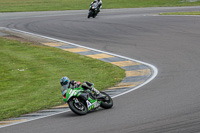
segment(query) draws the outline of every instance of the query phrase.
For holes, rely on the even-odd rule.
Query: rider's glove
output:
[[[72,80],[69,82],[73,85],[77,82],[73,80]]]

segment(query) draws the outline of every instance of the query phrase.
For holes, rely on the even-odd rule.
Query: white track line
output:
[[[60,42],[65,43],[79,47],[85,48],[88,49],[99,52],[111,55],[122,58],[133,61],[149,66],[153,71],[152,77],[148,79],[148,80],[141,84],[125,92],[118,95],[113,96],[112,98],[115,98],[128,93],[137,89],[147,84],[153,80],[157,75],[158,74],[158,70],[155,66],[148,63],[147,63],[137,60],[123,56],[107,52],[91,48],[83,46],[69,42],[53,38],[40,35],[36,34],[23,31],[15,29],[8,28],[4,27],[0,27],[0,29],[7,30],[12,30],[17,32],[24,33],[26,34],[35,36],[47,39],[50,39],[51,40]],[[33,119],[21,122],[15,123],[8,125],[7,125],[0,127],[1,128],[10,126],[18,124],[27,122],[32,121],[39,119],[40,119],[52,116],[63,113],[70,111],[71,110],[67,110],[62,112],[61,112],[45,116],[40,117]]]

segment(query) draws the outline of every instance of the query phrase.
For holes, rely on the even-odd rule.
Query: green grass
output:
[[[87,9],[89,8],[89,4],[93,1],[91,0],[0,0],[0,12],[14,12],[19,11],[17,12],[30,11],[44,11],[63,10],[72,10],[83,9]],[[103,8],[128,8],[147,7],[157,7],[176,6],[195,6],[200,5],[200,1],[194,2],[188,2],[188,0],[103,0]]]
[[[121,81],[125,76],[124,70],[118,67],[111,64],[73,53],[67,52],[60,49],[39,45],[32,45],[28,43],[21,43],[17,41],[9,40],[0,38],[0,103],[0,120],[7,118],[14,117],[27,113],[57,105],[59,105],[64,102],[62,102],[62,97],[60,89],[61,87],[59,82],[61,77],[66,75],[71,79],[83,82],[84,81],[89,81],[95,83],[95,87],[100,90],[110,87]]]
[[[193,12],[178,12],[164,13],[160,13],[160,15],[200,15],[200,11],[195,11]]]

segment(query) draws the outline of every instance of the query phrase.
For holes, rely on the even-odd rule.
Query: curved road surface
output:
[[[6,127],[0,129],[0,133],[59,133],[63,132],[72,133],[78,133],[82,132],[93,133],[174,133],[193,133],[200,132],[200,16],[161,16],[155,15],[160,12],[179,11],[188,11],[199,10],[200,7],[186,7],[178,8],[174,7],[172,8],[152,8],[130,9],[124,9],[102,10],[100,14],[94,19],[87,19],[87,10],[79,11],[43,12],[21,13],[4,13],[0,14],[0,26],[12,28],[34,33],[51,37],[71,42],[109,52],[114,53],[139,60],[155,65],[159,72],[157,77],[150,83],[132,92],[116,98],[114,98],[115,107],[108,110],[102,110],[83,116],[77,116],[70,112],[64,113],[46,118]]]

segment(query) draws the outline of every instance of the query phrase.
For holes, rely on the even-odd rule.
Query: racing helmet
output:
[[[60,80],[61,87],[62,86],[67,85],[68,86],[70,82],[69,78],[65,76],[64,78],[63,76]]]

